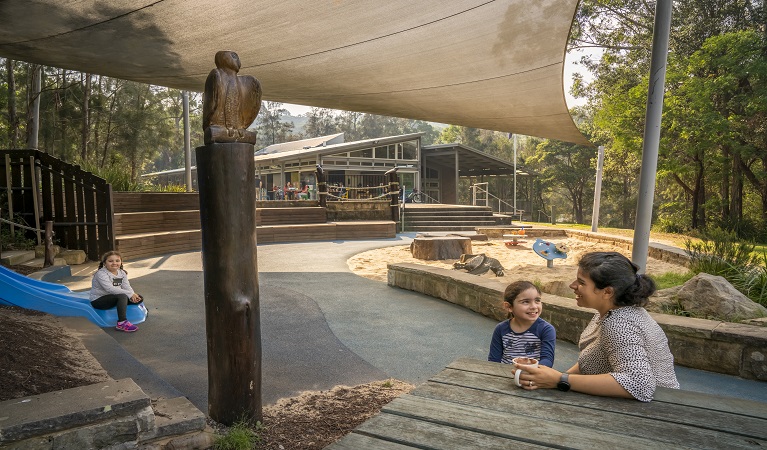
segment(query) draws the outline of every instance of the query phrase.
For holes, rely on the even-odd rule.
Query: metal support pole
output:
[[[656,4],[653,38],[652,54],[645,121],[642,161],[633,243],[632,258],[633,262],[639,266],[640,274],[645,272],[648,254],[654,192],[656,180],[657,164],[661,126],[668,46],[672,8],[672,0],[658,0]]]
[[[189,91],[182,91],[183,115],[184,137],[185,172],[185,176],[186,192],[192,192],[191,157],[191,139],[189,113],[190,113],[189,106]]]
[[[596,175],[595,190],[592,217],[592,225],[591,232],[598,232],[598,224],[600,205],[603,168],[604,152],[604,146],[598,146],[598,157]]]
[[[513,215],[517,215],[517,159],[518,141],[517,136],[515,133],[513,136],[513,172],[514,170],[513,179],[513,207],[514,211]]]

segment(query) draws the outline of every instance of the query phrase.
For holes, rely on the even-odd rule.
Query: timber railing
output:
[[[83,170],[78,166],[67,163],[38,150],[20,149],[0,150],[0,191],[6,191],[5,208],[11,217],[18,217],[38,230],[42,222],[53,221],[56,241],[65,248],[83,250],[90,260],[98,260],[101,254],[114,248],[112,186],[103,179]]]

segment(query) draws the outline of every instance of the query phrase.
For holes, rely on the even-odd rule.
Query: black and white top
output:
[[[602,318],[598,312],[583,332],[579,342],[580,353],[578,361],[581,374],[602,374],[609,373],[625,389],[638,400],[647,402],[652,400],[656,387],[679,388],[673,365],[673,356],[670,351],[665,333],[643,307],[627,306],[611,310]]]

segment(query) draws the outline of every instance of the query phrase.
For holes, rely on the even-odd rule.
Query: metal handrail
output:
[[[487,186],[487,183],[476,183],[471,186],[475,193],[472,197],[473,199],[473,205],[476,206],[476,193],[476,189],[479,189],[486,194],[487,197],[492,197],[498,201],[498,212],[500,213],[501,208],[500,207],[501,203],[511,208],[513,212],[512,212],[511,216],[518,216],[520,221],[522,221],[522,217],[524,210],[517,209],[515,206],[489,192],[490,191],[479,186],[483,184]],[[486,197],[484,206],[489,206],[489,199]]]

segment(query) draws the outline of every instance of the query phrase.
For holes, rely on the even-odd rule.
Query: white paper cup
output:
[[[537,369],[539,362],[536,358],[520,357],[512,359],[512,363],[516,366],[522,365],[535,367]],[[520,380],[520,375],[525,371],[517,367],[515,371],[514,380],[515,384],[519,387],[522,387]]]

